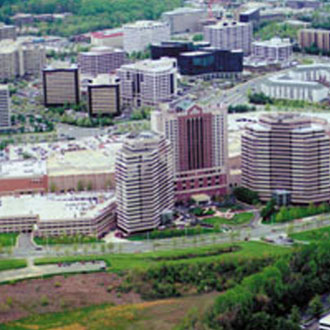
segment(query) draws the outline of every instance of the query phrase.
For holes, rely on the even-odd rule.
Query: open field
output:
[[[289,249],[283,247],[275,246],[259,242],[242,242],[233,244],[239,248],[235,252],[229,253],[224,253],[220,251],[215,256],[213,252],[218,249],[229,248],[231,244],[225,244],[203,247],[190,248],[181,250],[169,251],[162,251],[138,254],[134,255],[130,254],[107,254],[103,256],[80,256],[58,257],[35,259],[35,265],[54,263],[76,261],[98,259],[98,260],[103,259],[107,264],[110,271],[115,272],[128,270],[134,268],[144,269],[148,267],[159,263],[159,259],[166,258],[166,261],[172,263],[194,263],[203,260],[207,261],[218,260],[224,258],[244,258],[272,256],[272,255],[277,256],[288,253]],[[189,256],[193,253],[194,257]]]
[[[330,236],[330,227],[326,227],[322,228],[306,231],[298,233],[291,234],[290,237],[292,237],[294,239],[302,241],[314,241],[325,240],[329,240]]]
[[[50,314],[38,315],[18,321],[0,325],[0,329],[13,330],[18,329],[22,330],[39,329],[85,330],[108,329],[113,329],[120,330],[124,329],[145,330],[169,330],[174,328],[192,308],[197,309],[200,314],[211,304],[218,293],[209,293],[209,294],[173,299],[158,300],[151,302],[147,302],[116,306],[109,304],[98,305],[79,309],[72,311],[63,312]]]
[[[252,212],[245,212],[243,213],[237,214],[232,218],[234,219],[227,219],[222,217],[216,216],[204,219],[203,222],[208,224],[215,225],[220,225],[224,224],[229,225],[242,225],[250,222],[252,219],[254,215]]]

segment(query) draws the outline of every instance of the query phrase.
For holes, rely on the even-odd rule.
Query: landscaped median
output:
[[[0,271],[10,270],[15,269],[23,268],[27,267],[27,263],[25,259],[5,259],[1,260],[0,258]]]
[[[234,226],[246,224],[250,222],[253,219],[254,215],[252,212],[245,212],[241,213],[236,213],[232,219],[223,218],[225,217],[216,216],[204,219],[203,222],[214,226],[217,225],[224,225],[222,224],[229,225],[234,225]]]
[[[314,241],[329,240],[330,236],[330,227],[326,227],[322,228],[305,231],[303,232],[290,234],[290,237],[296,240],[301,241],[308,241],[312,242]]]

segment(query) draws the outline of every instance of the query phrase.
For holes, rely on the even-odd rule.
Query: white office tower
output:
[[[123,104],[137,106],[152,106],[156,105],[160,102],[170,101],[173,97],[177,95],[177,64],[176,59],[170,58],[162,58],[158,60],[146,60],[121,66],[121,68],[117,70],[117,74],[120,80],[120,86],[121,100]]]
[[[0,130],[3,129],[7,128],[11,126],[10,117],[10,97],[9,93],[8,86],[4,85],[0,85]]]
[[[253,35],[253,28],[251,23],[245,23],[233,21],[220,21],[216,24],[212,25],[208,25],[204,27],[204,40],[210,42],[211,46],[217,49],[226,50],[243,50],[245,55],[249,54],[251,51],[251,46]]]
[[[161,135],[153,132],[144,132],[140,133],[131,133],[125,140],[122,147],[117,154],[115,171],[116,179],[117,221],[117,226],[128,234],[155,229],[160,225],[162,215],[167,211],[172,210],[174,203],[173,168],[173,157],[170,142]]]
[[[159,43],[170,39],[170,26],[167,22],[149,21],[139,21],[129,24],[123,25],[123,44],[125,52],[130,53],[144,51],[148,46],[154,43]]]

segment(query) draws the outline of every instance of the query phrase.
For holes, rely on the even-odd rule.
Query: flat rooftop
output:
[[[67,221],[77,219],[84,219],[86,220],[94,218],[104,210],[104,209],[115,201],[114,192],[110,191],[111,192],[93,192],[71,193],[56,195],[57,194],[37,195],[8,196],[0,197],[0,218],[13,217],[38,216],[41,221],[50,221],[54,220],[59,221]]]
[[[122,27],[127,28],[150,28],[158,26],[158,27],[163,26],[169,25],[167,23],[158,21],[146,20],[140,20],[133,23],[126,24]]]
[[[69,151],[62,154],[61,153],[53,155],[47,159],[47,163],[48,177],[64,175],[63,176],[84,174],[113,173],[115,164],[115,157],[116,153],[121,147],[122,143],[114,143],[106,147],[94,150],[85,150]]]
[[[47,174],[46,166],[46,162],[39,160],[24,160],[22,161],[9,161],[0,163],[0,179],[22,178],[39,177]]]
[[[121,68],[126,69],[130,69],[143,71],[148,72],[159,72],[166,71],[170,70],[174,68],[174,63],[177,61],[174,59],[165,57],[158,60],[151,60],[149,59],[130,64],[124,65],[119,69],[120,70]]]

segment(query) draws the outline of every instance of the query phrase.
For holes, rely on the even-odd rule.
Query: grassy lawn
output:
[[[0,258],[0,271],[2,271],[14,269],[23,268],[27,266],[27,264],[26,260],[22,259],[5,259],[1,260]]]
[[[228,258],[245,258],[258,257],[262,258],[266,256],[278,256],[284,254],[289,253],[290,249],[282,247],[270,245],[266,243],[258,242],[241,242],[233,244],[239,247],[236,252],[226,253],[220,253],[216,255],[208,255],[208,252],[221,248],[227,248],[232,246],[230,243],[210,246],[206,247],[200,247],[169,251],[163,251],[135,254],[107,254],[103,256],[59,257],[35,259],[35,265],[63,262],[70,262],[80,260],[102,259],[106,261],[109,267],[109,270],[113,272],[118,272],[136,268],[145,269],[150,266],[158,264],[166,259],[168,263],[194,263],[200,261],[210,261]]]
[[[16,244],[17,236],[18,238],[18,233],[1,233],[0,236],[0,246],[4,247],[8,246],[12,246]]]
[[[166,299],[127,305],[114,306],[110,304],[87,307],[65,312],[43,314],[34,316],[21,320],[0,325],[0,329],[12,330],[19,329],[23,330],[38,329],[72,329],[81,330],[86,329],[87,324],[89,329],[95,330],[98,329],[111,329],[122,330],[126,329],[145,330],[151,329],[164,330],[168,330],[172,329],[181,322],[182,318],[193,308],[198,309],[198,313],[202,314],[206,309],[214,300],[218,293],[209,293],[195,296],[173,299]]]
[[[102,243],[103,241],[95,237],[87,236],[55,236],[53,237],[34,237],[34,240],[36,244],[41,245],[54,245],[73,244],[83,244],[98,243]]]
[[[323,228],[315,229],[298,233],[291,234],[290,237],[292,237],[294,239],[304,241],[314,241],[325,240],[329,240],[330,236],[330,227],[325,227]]]
[[[248,223],[251,221],[254,215],[252,212],[243,212],[245,213],[236,214],[233,219],[228,219],[221,217],[217,216],[208,218],[202,221],[208,224],[215,225],[217,224],[220,225],[224,224],[229,225],[240,225]]]

